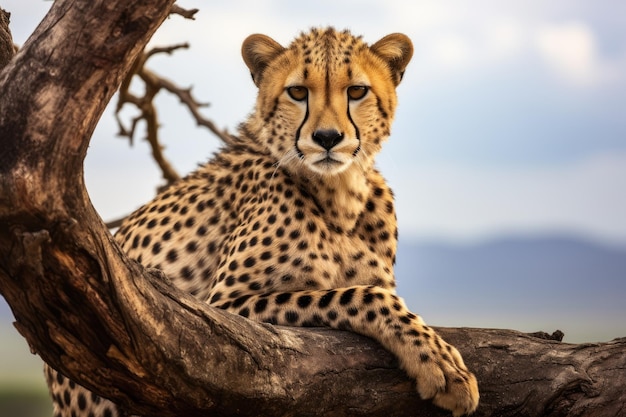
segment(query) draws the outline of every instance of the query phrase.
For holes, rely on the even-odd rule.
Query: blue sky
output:
[[[267,34],[284,44],[308,27],[331,25],[352,30],[372,43],[390,32],[404,32],[412,38],[416,53],[398,90],[400,103],[392,136],[377,162],[396,192],[401,239],[428,238],[467,242],[508,234],[565,233],[626,246],[626,9],[624,1],[557,0],[491,1],[318,1],[313,3],[250,0],[219,2],[182,1],[180,6],[201,9],[194,22],[174,16],[166,21],[151,43],[160,46],[188,41],[192,49],[154,58],[150,66],[184,86],[193,85],[197,98],[212,103],[203,114],[231,130],[253,109],[255,90],[239,54],[241,41],[253,31]],[[109,109],[96,130],[85,166],[86,178],[93,202],[105,220],[122,215],[150,199],[161,179],[148,155],[147,145],[138,139],[133,149],[115,135],[117,127]],[[219,142],[196,126],[176,100],[163,93],[159,98],[163,138],[167,154],[183,174],[208,158]],[[3,7],[12,13],[12,29],[16,42],[23,43],[51,3],[38,0],[5,0]]]

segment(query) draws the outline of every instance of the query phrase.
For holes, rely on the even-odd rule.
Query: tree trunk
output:
[[[154,31],[167,15],[174,0],[108,1],[78,0],[71,2],[56,1],[40,26],[0,75],[0,291],[11,307],[19,330],[35,352],[55,368],[90,389],[143,415],[298,416],[321,415],[350,416],[439,416],[447,414],[417,397],[413,383],[397,368],[395,359],[373,341],[350,333],[321,329],[288,328],[256,323],[208,306],[172,287],[158,270],[147,270],[124,257],[90,203],[82,178],[82,162],[94,127],[117,86]],[[603,344],[567,345],[505,330],[439,329],[443,336],[461,351],[469,367],[476,372],[483,394],[478,416],[626,416],[626,339]]]
[[[12,36],[9,29],[9,24],[10,14],[2,9],[0,7],[0,71],[8,63],[15,53],[15,48],[13,43]]]

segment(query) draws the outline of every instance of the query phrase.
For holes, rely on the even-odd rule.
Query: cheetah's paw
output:
[[[446,375],[446,385],[445,389],[437,392],[433,398],[433,403],[438,406],[452,411],[454,417],[458,417],[463,415],[470,414],[477,408],[479,400],[479,394],[477,381],[475,376],[470,371],[461,371],[455,370],[455,372]]]
[[[450,361],[443,358],[432,359],[427,362],[415,363],[405,368],[410,375],[416,378],[417,390],[423,399],[432,399],[434,404],[445,409],[452,411],[454,417],[470,414],[477,408],[479,400],[478,384],[475,376],[465,368],[460,355],[455,349],[451,348],[454,359]]]

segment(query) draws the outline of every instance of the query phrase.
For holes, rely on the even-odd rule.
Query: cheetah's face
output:
[[[301,35],[286,49],[265,35],[252,35],[244,41],[241,52],[259,90],[255,115],[262,126],[259,135],[280,163],[304,167],[313,172],[324,175],[338,174],[355,165],[370,166],[389,134],[396,103],[395,90],[412,55],[412,44],[404,34],[391,34],[370,46],[348,32],[337,32],[332,29],[314,31]]]

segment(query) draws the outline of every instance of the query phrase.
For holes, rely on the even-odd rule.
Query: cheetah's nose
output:
[[[336,130],[332,129],[319,129],[314,132],[312,136],[314,142],[318,144],[328,151],[338,144],[343,138],[345,136]]]

